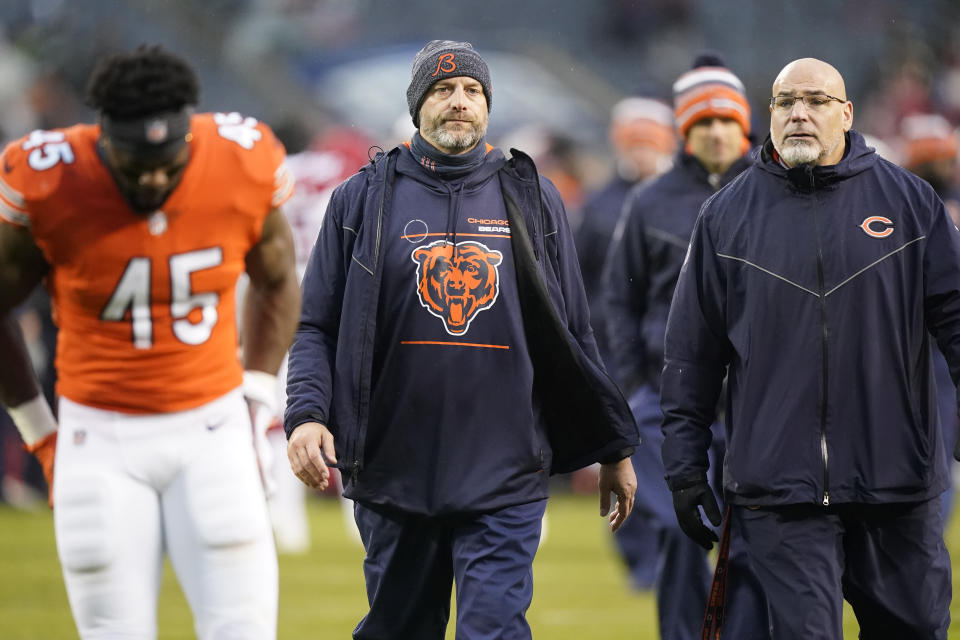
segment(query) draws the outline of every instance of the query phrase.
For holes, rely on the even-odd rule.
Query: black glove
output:
[[[699,507],[701,507],[709,520],[714,526],[719,526],[722,520],[720,510],[713,492],[706,482],[700,482],[688,487],[673,491],[673,504],[678,522],[683,532],[690,538],[709,551],[718,538],[716,533],[704,525],[700,515]]]

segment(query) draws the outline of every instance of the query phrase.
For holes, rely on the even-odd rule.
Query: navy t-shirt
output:
[[[526,345],[510,242],[510,230],[496,172],[504,159],[495,149],[481,168],[461,180],[442,181],[405,154],[400,158],[391,209],[384,215],[380,258],[385,261],[378,310],[371,407],[365,448],[365,465],[350,492],[358,499],[431,515],[489,510],[546,498],[550,451],[533,396],[533,369]]]

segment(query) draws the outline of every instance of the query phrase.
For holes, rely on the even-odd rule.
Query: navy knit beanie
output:
[[[482,86],[486,98],[488,113],[492,107],[492,92],[488,67],[484,61],[468,42],[461,42],[446,40],[431,40],[414,57],[411,73],[411,79],[406,95],[410,114],[415,126],[419,128],[419,112],[428,89],[435,83],[441,79],[466,76],[477,80]]]

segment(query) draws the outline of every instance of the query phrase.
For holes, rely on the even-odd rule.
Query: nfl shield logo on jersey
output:
[[[165,142],[169,133],[168,125],[165,119],[154,119],[146,122],[145,127],[145,137],[147,141],[153,144],[159,144]]]
[[[148,228],[151,235],[157,236],[162,234],[167,230],[168,224],[167,217],[163,211],[158,210],[151,215],[148,220]]]

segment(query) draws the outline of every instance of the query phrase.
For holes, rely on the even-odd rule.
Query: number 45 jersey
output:
[[[258,242],[266,215],[291,195],[294,183],[284,163],[285,151],[265,124],[234,114],[196,114],[191,121],[190,159],[181,180],[159,211],[139,215],[129,207],[97,152],[99,125],[79,125],[56,131],[36,131],[6,146],[0,164],[0,219],[28,228],[51,268],[46,280],[59,330],[56,360],[59,394],[83,405],[130,413],[153,413],[185,410],[208,402],[241,385],[242,370],[237,353],[235,282],[245,267],[245,255]]]

